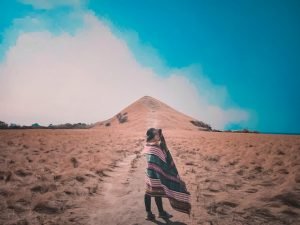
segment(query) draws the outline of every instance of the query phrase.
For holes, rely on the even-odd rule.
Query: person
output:
[[[159,218],[168,219],[173,216],[163,209],[162,197],[168,198],[173,209],[190,215],[191,206],[190,201],[190,194],[187,190],[184,181],[180,177],[170,152],[167,147],[166,142],[161,129],[151,128],[146,131],[146,143],[143,150],[143,155],[145,156],[147,163],[145,174],[146,189],[145,191],[144,200],[146,212],[145,220],[155,220],[155,214],[152,213],[151,208],[151,197],[154,197],[159,213]]]

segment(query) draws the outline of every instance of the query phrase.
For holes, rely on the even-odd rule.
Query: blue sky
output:
[[[66,32],[72,36],[85,25],[82,15],[88,13],[106,24],[115,36],[125,43],[137,62],[145,68],[150,68],[155,72],[156,76],[167,79],[176,71],[196,86],[199,95],[205,95],[206,106],[216,105],[230,118],[219,123],[218,128],[231,129],[247,128],[264,132],[287,133],[300,133],[300,125],[298,117],[300,113],[300,93],[298,89],[300,82],[300,40],[300,3],[296,1],[161,1],[98,1],[94,0],[84,1],[75,0],[55,1],[36,1],[32,0],[20,1],[13,1],[5,0],[0,3],[1,7],[0,24],[0,58],[3,65],[6,60],[6,55],[17,42],[20,34],[38,31],[46,31],[56,36],[62,35]],[[240,119],[232,119],[236,113],[229,114],[230,109],[247,112],[249,116],[240,116]],[[211,123],[224,115],[217,113],[214,118],[202,117]],[[172,106],[171,94],[160,97]],[[184,112],[189,114],[189,106],[184,106],[174,102]],[[196,112],[189,115],[197,115],[202,120],[201,113],[197,114]],[[34,17],[38,22],[27,22]],[[1,76],[6,76],[4,72]],[[22,119],[17,120],[22,123]]]

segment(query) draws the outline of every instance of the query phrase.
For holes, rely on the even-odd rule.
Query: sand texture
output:
[[[150,97],[144,97],[121,111],[121,117],[116,115],[109,120],[100,122],[92,129],[64,129],[0,130],[0,224],[10,225],[41,224],[78,224],[87,225],[110,224],[114,225],[155,224],[251,225],[267,224],[278,225],[300,225],[300,135],[275,135],[244,133],[206,132],[190,123],[191,118]],[[192,198],[192,211],[191,216],[174,211],[170,206],[168,199],[163,199],[164,208],[174,216],[169,222],[158,218],[153,222],[145,221],[144,190],[145,160],[141,154],[145,140],[146,129],[150,127],[158,127],[163,129],[163,133],[181,176],[186,183]],[[153,198],[152,203],[152,213],[159,215]],[[126,120],[119,120],[123,116]]]

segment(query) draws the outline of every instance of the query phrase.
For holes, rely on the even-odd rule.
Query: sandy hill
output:
[[[121,111],[113,117],[107,120],[96,123],[93,129],[97,129],[109,126],[120,129],[131,129],[137,131],[144,131],[150,127],[154,127],[171,130],[173,129],[194,131],[199,129],[206,130],[207,128],[200,126],[196,126],[191,123],[191,121],[197,121],[196,119],[186,115],[176,110],[164,103],[156,99],[149,96],[144,96],[127,107]]]

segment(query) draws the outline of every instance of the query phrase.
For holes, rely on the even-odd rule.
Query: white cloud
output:
[[[198,74],[202,78],[199,82],[197,87],[186,75],[195,72],[194,67],[178,69],[168,68],[169,76],[161,77],[148,67],[147,68],[138,63],[125,41],[113,33],[108,25],[94,16],[86,13],[84,16],[85,26],[74,35],[66,33],[54,35],[47,31],[39,32],[27,32],[20,34],[15,45],[8,50],[5,60],[0,66],[0,120],[10,123],[11,122],[30,125],[37,122],[43,125],[65,123],[85,122],[90,123],[108,119],[132,102],[145,95],[149,95],[162,101],[176,109],[193,117],[211,124],[215,128],[222,129],[228,123],[248,120],[249,114],[245,110],[237,108],[223,109],[221,104],[229,97],[224,87],[213,86],[205,76]],[[159,60],[156,54],[155,61]]]
[[[33,6],[34,8],[39,9],[51,9],[55,8],[59,6],[66,6],[77,7],[81,7],[84,3],[86,1],[82,0],[19,0],[24,4],[28,4]]]

